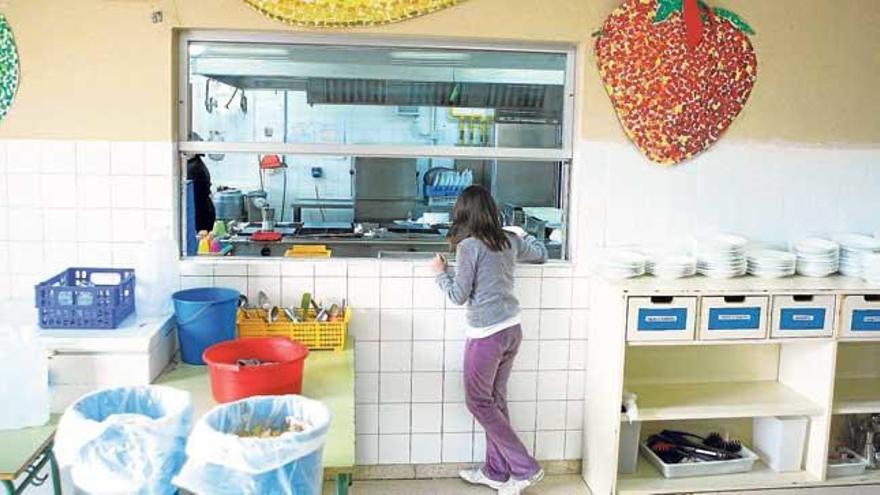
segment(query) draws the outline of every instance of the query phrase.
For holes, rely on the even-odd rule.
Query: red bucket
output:
[[[284,395],[301,393],[304,362],[309,352],[305,346],[282,337],[231,340],[210,346],[203,352],[203,359],[208,367],[213,397],[217,402],[224,403],[259,395]],[[252,366],[238,366],[237,361],[241,359],[257,359],[267,364]]]

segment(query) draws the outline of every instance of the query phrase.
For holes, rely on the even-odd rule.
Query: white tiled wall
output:
[[[350,299],[354,313],[350,332],[356,343],[356,430],[358,439],[357,458],[360,464],[463,462],[481,459],[485,450],[484,434],[465,406],[462,375],[464,309],[444,302],[423,264],[361,260],[320,262],[286,261],[241,262],[226,260],[213,262],[184,262],[181,269],[183,286],[215,285],[233,287],[248,294],[263,290],[282,301],[298,301],[304,289],[312,289],[318,299]],[[579,459],[586,346],[586,310],[570,308],[574,302],[584,308],[588,299],[588,281],[572,275],[570,267],[547,266],[523,267],[516,283],[534,292],[523,313],[524,339],[511,376],[509,396],[513,423],[531,452],[543,459]],[[575,294],[571,288],[576,285],[581,289]]]
[[[69,266],[86,265],[129,267],[135,262],[139,242],[147,229],[159,228],[171,233],[174,203],[173,186],[174,157],[171,142],[135,142],[7,140],[0,142],[0,297],[33,297],[33,284]]]
[[[629,144],[579,143],[572,172],[571,240],[576,263],[518,267],[516,291],[521,303],[524,339],[509,384],[510,415],[523,441],[539,459],[576,459],[580,457],[589,292],[587,257],[590,247],[679,238],[703,229],[722,228],[769,241],[789,239],[809,233],[845,230],[880,231],[880,151],[722,142],[708,153],[687,164],[671,169],[647,164]],[[485,448],[482,432],[465,409],[460,358],[464,344],[461,309],[447,304],[436,289],[428,268],[419,264],[357,260],[322,262],[225,260],[209,263],[200,260],[181,263],[182,286],[227,286],[253,296],[262,289],[286,305],[297,303],[302,292],[313,292],[320,298],[347,298],[355,312],[350,332],[356,337],[357,459],[362,464],[458,462],[481,458]],[[0,297],[32,297],[32,285],[41,278],[72,265],[130,265],[137,248],[138,234],[148,227],[172,228],[174,151],[170,142],[0,141]]]
[[[880,232],[880,148],[847,148],[786,143],[759,143],[722,141],[709,151],[689,162],[672,168],[647,163],[633,146],[623,143],[584,142],[577,151],[575,175],[582,174],[587,180],[574,179],[585,193],[578,212],[590,218],[590,243],[612,245],[676,241],[691,234],[720,230],[738,232],[753,239],[779,243],[809,235],[848,231],[858,231],[870,234]]]

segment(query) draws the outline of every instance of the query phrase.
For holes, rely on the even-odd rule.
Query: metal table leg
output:
[[[347,473],[341,473],[336,475],[336,483],[337,489],[336,491],[337,495],[347,495],[351,484],[351,475]]]
[[[51,476],[53,485],[53,495],[62,495],[61,488],[61,481],[58,466],[50,443],[33,464],[27,467],[24,479],[17,488],[13,482],[9,480],[2,480],[2,485],[8,495],[18,495],[24,493],[29,486],[42,486]],[[38,474],[49,464],[50,473],[42,476]]]
[[[58,463],[54,455],[54,451],[50,448],[47,454],[49,458],[51,474],[53,486],[53,495],[62,495],[61,482]]]

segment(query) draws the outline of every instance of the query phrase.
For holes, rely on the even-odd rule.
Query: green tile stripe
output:
[[[0,14],[0,121],[5,117],[14,99],[19,83],[19,58],[12,30],[4,16]]]

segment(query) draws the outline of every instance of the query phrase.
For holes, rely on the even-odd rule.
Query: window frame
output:
[[[560,180],[564,236],[561,259],[568,260],[570,252],[570,182],[575,126],[575,101],[577,48],[574,44],[545,42],[492,42],[421,37],[392,38],[367,34],[290,33],[210,30],[181,30],[177,38],[177,121],[175,137],[178,153],[240,153],[318,156],[346,156],[404,158],[444,158],[486,160],[561,162],[562,166]],[[566,55],[562,131],[562,147],[558,149],[495,147],[475,147],[375,144],[342,144],[190,141],[192,103],[189,87],[189,44],[195,42],[225,42],[259,44],[295,44],[436,49],[555,53]],[[186,237],[181,236],[182,253]]]

